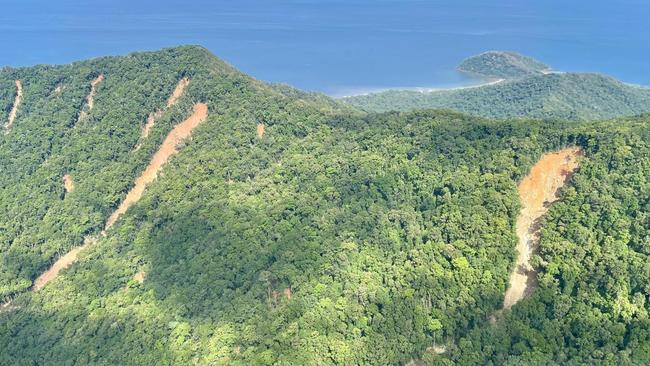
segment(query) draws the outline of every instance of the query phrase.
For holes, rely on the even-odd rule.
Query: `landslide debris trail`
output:
[[[63,182],[66,193],[70,193],[74,191],[75,188],[74,183],[71,176],[68,174],[67,174],[63,176]]]
[[[87,237],[85,240],[83,245],[74,248],[60,258],[45,272],[40,275],[35,281],[32,287],[33,291],[38,291],[44,287],[47,283],[56,278],[61,270],[67,268],[76,261],[79,253],[97,241],[96,238]]]
[[[539,220],[547,211],[551,203],[558,200],[557,192],[562,188],[579,165],[578,159],[583,153],[581,149],[573,147],[554,152],[545,154],[532,168],[530,172],[521,182],[518,187],[519,195],[522,203],[522,207],[516,223],[516,230],[519,240],[517,246],[518,255],[515,267],[511,273],[508,290],[506,291],[503,308],[508,310],[536,287],[536,272],[529,263],[531,256],[537,249],[539,242],[539,235],[540,231]]]
[[[12,108],[8,117],[8,119],[5,125],[5,134],[8,134],[16,118],[20,105],[22,101],[23,93],[22,83],[19,79],[15,81],[16,89],[16,94]]]
[[[166,163],[170,156],[178,152],[177,145],[190,136],[194,128],[196,127],[207,119],[208,111],[207,105],[203,103],[197,103],[194,107],[194,111],[192,115],[184,121],[176,126],[168,135],[152,158],[149,164],[141,175],[135,181],[135,185],[128,193],[125,199],[109,218],[106,223],[105,230],[109,229],[117,220],[131,205],[140,199],[146,186],[156,178],[159,170]]]
[[[153,113],[149,114],[145,125],[142,131],[140,139],[141,141],[147,138],[149,133],[151,129],[154,125],[156,121],[161,117],[166,110],[175,105],[179,98],[183,95],[184,91],[189,84],[191,80],[187,77],[180,80],[172,93],[168,99],[165,107],[164,108]],[[141,146],[141,143],[138,143],[135,148],[136,152]]]
[[[105,75],[101,74],[91,81],[91,89],[88,95],[86,96],[85,109],[80,112],[77,122],[79,122],[86,118],[86,117],[92,110],[94,106],[94,98],[96,94],[97,86],[104,80],[104,76]]]
[[[128,193],[126,197],[116,210],[113,212],[106,222],[104,230],[101,232],[102,236],[106,236],[106,230],[112,227],[122,214],[126,212],[130,206],[137,202],[141,197],[147,185],[153,181],[157,176],[158,172],[171,156],[178,152],[178,145],[189,137],[190,137],[193,130],[206,120],[208,116],[208,106],[204,103],[196,103],[194,107],[193,113],[185,120],[175,126],[173,130],[169,133],[158,150],[153,156],[149,164],[142,173],[135,181],[135,185]],[[67,268],[77,260],[78,254],[88,247],[96,243],[97,238],[91,237],[87,237],[83,245],[75,248],[59,259],[44,273],[37,278],[32,288],[34,292],[43,288],[47,283],[56,278],[61,270]]]

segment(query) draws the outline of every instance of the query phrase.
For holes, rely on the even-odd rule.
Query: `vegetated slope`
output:
[[[124,57],[108,57],[61,66],[43,66],[15,69],[4,69],[0,74],[0,85],[11,88],[9,93],[3,90],[0,99],[4,105],[9,106],[15,92],[14,80],[22,79],[24,91],[19,123],[14,124],[11,133],[0,138],[0,262],[0,298],[24,291],[30,287],[34,279],[54,261],[72,248],[83,243],[85,237],[100,232],[108,216],[119,203],[169,131],[189,113],[194,103],[204,99],[204,89],[233,90],[253,96],[265,89],[273,97],[283,100],[287,99],[215,58],[205,50],[197,47],[184,47],[152,53],[139,53]],[[162,109],[180,79],[191,76],[193,81],[182,98],[161,117],[138,152],[133,152],[149,113]],[[82,123],[74,126],[84,107],[90,83],[99,73],[105,76],[94,98],[94,107]],[[227,96],[213,102],[215,109],[230,101],[228,108],[243,108],[238,101],[240,96]],[[74,176],[76,191],[66,194],[60,178],[66,174]],[[250,113],[264,108],[250,108]],[[264,104],[266,99],[260,98],[259,103]]]
[[[525,118],[581,120],[598,120],[642,114],[650,111],[650,89],[624,84],[610,77],[594,74],[565,73],[538,75],[476,88],[437,91],[425,93],[395,90],[366,95],[344,98],[343,102],[366,110],[380,112],[394,110],[405,111],[426,108],[440,108],[456,110],[474,115],[495,118]]]
[[[8,134],[16,118],[22,99],[22,83],[19,79],[15,81],[16,91],[15,96],[12,105],[11,110],[9,113],[7,122],[4,126],[5,130],[5,134]]]
[[[515,52],[497,51],[489,51],[466,59],[456,68],[461,72],[484,78],[493,79],[510,79],[542,74],[550,70],[549,66],[539,61]]]
[[[97,89],[100,83],[104,80],[104,74],[100,74],[90,82],[90,89],[85,99],[85,104],[82,108],[81,112],[79,113],[79,117],[77,123],[83,121],[92,110],[94,106],[94,99],[97,92]],[[58,90],[59,85],[58,87],[54,90]]]
[[[208,108],[206,104],[200,103],[196,103],[191,115],[172,129],[152,157],[150,162],[139,177],[135,180],[134,185],[129,191],[124,199],[106,221],[104,229],[101,233],[102,237],[106,235],[105,230],[109,230],[126,211],[134,204],[138,202],[148,185],[154,181],[160,172],[161,168],[166,164],[169,158],[178,152],[178,146],[188,138],[190,137],[193,130],[206,120],[208,113]],[[67,268],[77,260],[79,253],[97,242],[97,237],[85,237],[83,246],[76,247],[56,261],[52,265],[48,270],[43,273],[34,281],[33,290],[38,291],[59,275],[60,271]]]
[[[513,271],[510,276],[509,286],[504,298],[504,308],[509,309],[526,295],[531,293],[536,286],[537,274],[530,262],[532,255],[538,251],[539,232],[541,228],[540,223],[549,206],[558,199],[558,191],[567,183],[572,173],[579,167],[578,158],[582,153],[579,148],[566,148],[562,150],[545,154],[531,169],[529,173],[520,183],[518,187],[519,196],[522,204],[522,208],[516,221],[516,231],[519,239],[517,247],[518,256]]]
[[[18,294],[12,304],[17,308],[0,313],[0,364],[75,362],[81,364],[360,364],[373,365],[402,364],[435,343],[447,347],[448,355],[425,355],[424,361],[473,364],[460,350],[468,349],[483,362],[522,355],[502,344],[518,342],[518,334],[500,331],[498,353],[488,339],[467,346],[463,340],[490,329],[487,317],[501,307],[516,253],[515,221],[520,208],[516,185],[543,153],[574,145],[584,148],[589,170],[605,178],[595,205],[577,204],[583,215],[563,216],[560,203],[577,195],[590,197],[593,186],[584,186],[588,174],[563,190],[560,201],[549,210],[548,220],[557,220],[559,230],[578,228],[587,218],[598,224],[601,210],[616,202],[633,204],[625,212],[611,212],[619,225],[601,224],[611,234],[634,233],[628,245],[635,247],[647,228],[647,182],[647,168],[622,177],[612,170],[633,164],[648,165],[646,120],[607,123],[608,135],[599,125],[527,121],[489,121],[456,113],[428,111],[363,116],[321,96],[267,86],[228,69],[201,49],[184,48],[167,51],[177,60],[192,54],[211,67],[205,72],[194,72],[185,96],[154,129],[139,152],[131,152],[149,112],[158,110],[180,76],[175,73],[155,105],[142,112],[140,122],[129,126],[124,154],[142,158],[113,203],[122,198],[165,134],[197,100],[210,105],[210,116],[147,188],[139,202],[133,205],[97,243],[81,254],[79,261],[40,291]],[[617,360],[632,358],[642,364],[643,348],[619,342],[619,338],[591,340],[589,331],[597,333],[600,323],[579,324],[583,331],[548,353],[535,349],[550,360],[569,359],[576,364],[595,355],[572,352],[572,345],[584,343],[610,347]],[[606,260],[597,249],[610,246],[611,238],[593,236],[591,257],[583,259],[579,250],[564,255],[570,260]],[[634,279],[633,292],[646,285],[638,274],[619,270],[614,285]],[[538,264],[543,266],[547,248],[561,248],[565,243],[547,239],[543,230]],[[594,287],[600,297],[597,306],[612,305],[606,316],[616,315],[607,287]],[[508,316],[542,299],[543,284],[538,292],[503,315]],[[103,91],[108,92],[108,72],[90,117],[97,126]],[[636,319],[617,322],[618,332],[633,333]],[[575,311],[590,309],[589,299],[575,296]],[[646,257],[623,257],[620,264],[634,263],[635,272]],[[75,178],[76,190],[66,196],[77,196],[87,176]],[[129,67],[128,57],[111,59],[121,67]],[[256,135],[259,124],[265,125],[263,137]],[[52,180],[62,190],[59,172]],[[195,63],[179,61],[179,66],[191,68]],[[569,317],[557,326],[570,327]],[[103,220],[116,203],[101,214]]]
[[[150,162],[139,177],[135,180],[134,185],[115,211],[111,214],[106,222],[105,230],[110,229],[120,217],[134,204],[141,198],[147,186],[156,179],[163,165],[166,164],[169,158],[178,152],[178,145],[190,137],[193,130],[206,120],[208,113],[208,106],[204,103],[195,103],[193,113],[185,120],[174,127],[174,128],[167,136],[151,159]]]
[[[602,124],[587,124],[577,129],[575,133],[588,133],[587,148],[579,170],[571,178],[571,186],[563,190],[561,199],[553,204],[542,223],[539,255],[532,260],[539,270],[539,286],[532,297],[522,300],[494,326],[479,326],[449,350],[448,360],[458,364],[544,365],[548,364],[643,365],[650,364],[650,328],[648,296],[650,292],[650,218],[650,131],[648,127],[650,116],[635,119],[618,120]]]
[[[190,80],[186,77],[179,81],[177,85],[171,95],[170,95],[164,108],[151,113],[150,113],[144,126],[142,130],[141,136],[141,140],[146,139],[148,136],[151,129],[154,125],[156,120],[160,118],[165,112],[169,108],[176,104],[178,100],[183,94],[185,88],[190,84]],[[141,147],[141,142],[137,144],[135,149],[137,150]]]

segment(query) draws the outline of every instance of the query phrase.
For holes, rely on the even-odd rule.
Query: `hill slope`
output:
[[[566,73],[540,75],[473,88],[435,91],[426,93],[396,90],[346,98],[341,101],[356,107],[371,111],[383,112],[392,110],[405,111],[424,108],[438,108],[449,109],[491,118],[523,118],[585,120],[598,120],[614,118],[620,116],[630,116],[650,112],[650,89],[628,85],[606,76],[595,74]]]
[[[490,51],[466,59],[456,68],[461,72],[480,77],[490,79],[508,79],[519,78],[534,75],[540,75],[550,70],[549,66],[532,58],[514,52],[494,51]]]
[[[8,70],[0,73],[0,103],[11,109],[16,79],[23,81],[23,100],[9,134],[0,137],[2,295],[14,300],[0,311],[0,364],[127,364],[198,365],[345,364],[382,365],[402,364],[421,355],[424,362],[450,364],[648,363],[649,344],[647,250],[650,156],[648,118],[607,122],[598,124],[524,121],[490,121],[451,112],[425,111],[364,115],[319,95],[308,94],[283,86],[269,86],[240,73],[197,46],[68,64]],[[515,264],[515,225],[520,206],[516,184],[544,152],[577,145],[586,153],[580,168],[546,216],[538,256],[531,261],[540,271],[539,289],[490,326],[488,318],[502,306],[510,272]],[[198,102],[210,112],[142,191],[142,197],[106,225],[171,132],[190,116]],[[35,292],[28,289],[36,278],[60,255],[80,246],[89,234],[97,240],[79,253],[78,261]],[[171,94],[185,77],[190,81],[175,105],[166,107]],[[92,111],[83,106],[98,75],[105,75],[96,88]],[[448,351],[443,356],[425,352],[427,347],[443,343]],[[144,139],[142,132],[153,112],[157,119]],[[74,181],[74,190],[66,191],[63,176]],[[88,114],[76,125],[81,110]]]

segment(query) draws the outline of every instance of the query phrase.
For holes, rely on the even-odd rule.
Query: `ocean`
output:
[[[638,0],[595,1],[461,0],[454,1],[394,0],[347,0],[343,1],[285,0],[191,1],[147,0],[141,1],[3,0],[0,18],[0,66],[24,66],[36,64],[57,64],[106,55],[117,55],[184,44],[200,44],[239,69],[259,79],[287,83],[302,89],[322,92],[335,96],[349,95],[390,88],[441,88],[468,85],[478,81],[467,79],[455,71],[455,66],[466,57],[489,50],[512,50],[534,57],[561,71],[585,71],[606,73],[629,83],[650,85],[650,28],[646,25],[650,16],[650,2]]]

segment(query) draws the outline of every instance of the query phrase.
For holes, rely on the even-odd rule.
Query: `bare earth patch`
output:
[[[20,105],[22,101],[23,93],[22,83],[19,79],[15,81],[16,89],[16,94],[12,108],[8,117],[8,120],[5,125],[5,134],[8,134],[16,118]]]
[[[503,309],[509,309],[524,297],[533,291],[536,286],[536,272],[529,262],[532,255],[536,250],[539,243],[539,220],[547,211],[550,205],[558,199],[557,192],[562,188],[579,165],[578,157],[582,155],[582,150],[574,147],[543,155],[541,159],[533,166],[530,172],[519,185],[518,190],[522,204],[522,208],[516,223],[516,230],[519,241],[517,247],[518,256],[514,270],[511,274],[509,287],[505,295]]]
[[[261,123],[258,123],[256,129],[256,134],[258,138],[262,138],[264,136],[265,130],[265,124]]]
[[[38,291],[44,287],[47,283],[56,278],[61,270],[67,268],[71,265],[77,260],[78,254],[92,244],[96,243],[97,239],[95,238],[87,237],[83,245],[78,247],[74,248],[62,257],[57,260],[49,269],[38,277],[35,281],[33,287],[33,291]]]
[[[168,161],[169,157],[177,153],[177,149],[178,145],[190,136],[193,130],[207,119],[208,113],[208,108],[206,104],[202,103],[195,104],[193,113],[185,120],[177,125],[168,135],[142,174],[135,181],[135,185],[128,193],[124,200],[108,219],[105,225],[105,229],[101,233],[102,237],[106,235],[106,230],[112,227],[122,214],[127,211],[130,206],[138,201],[144,192],[146,186],[154,180],[162,166]],[[76,261],[80,252],[97,242],[97,238],[87,237],[83,245],[75,248],[59,259],[44,273],[39,276],[34,283],[32,290],[37,291],[44,287],[47,283],[56,278],[61,270],[67,268]]]
[[[291,300],[292,296],[292,292],[291,288],[285,288],[283,292],[284,295],[287,300]]]
[[[139,271],[141,272],[136,273],[133,278],[135,281],[141,284],[143,283],[146,277],[146,273],[143,271]]]
[[[101,74],[91,82],[91,89],[89,93],[86,98],[85,109],[87,110],[82,110],[80,114],[77,122],[80,122],[81,120],[85,119],[87,115],[91,112],[94,106],[94,98],[96,94],[97,86],[104,80],[104,76],[105,75]]]
[[[551,204],[558,199],[557,193],[567,182],[572,174],[579,166],[578,157],[584,155],[581,149],[574,147],[546,154],[534,165],[529,173],[518,186],[518,190],[522,204],[522,208],[516,224],[516,229],[519,240],[517,247],[518,255],[516,265],[510,277],[510,284],[505,296],[503,309],[509,309],[526,295],[530,294],[536,285],[536,271],[531,267],[529,262],[530,258],[537,248],[539,237],[539,220],[547,211]],[[435,345],[426,349],[428,353],[441,354],[446,352],[446,345]],[[498,310],[488,318],[490,324],[496,324],[498,316],[502,315],[502,310]],[[425,364],[421,359],[413,359],[406,365],[417,366]]]
[[[177,100],[183,95],[185,88],[190,84],[190,79],[186,78],[182,78],[178,83],[174,90],[168,99],[166,105],[166,107],[153,113],[149,114],[145,125],[142,130],[140,139],[141,141],[147,138],[149,133],[151,129],[154,125],[156,121],[161,117],[166,110],[176,104]],[[134,150],[137,151],[142,146],[140,141],[136,146]]]
[[[197,103],[194,107],[194,111],[192,115],[184,121],[179,124],[171,131],[163,142],[159,149],[154,155],[142,174],[135,181],[135,185],[128,193],[124,200],[108,219],[106,223],[105,230],[109,230],[121,215],[127,211],[130,206],[139,200],[144,192],[145,187],[156,178],[161,167],[168,161],[169,157],[177,153],[177,145],[184,140],[189,137],[194,128],[206,120],[208,113],[208,108],[206,104],[202,103]]]
[[[74,183],[71,176],[68,174],[67,174],[63,176],[63,180],[64,186],[66,193],[70,193],[74,191],[75,188]]]

